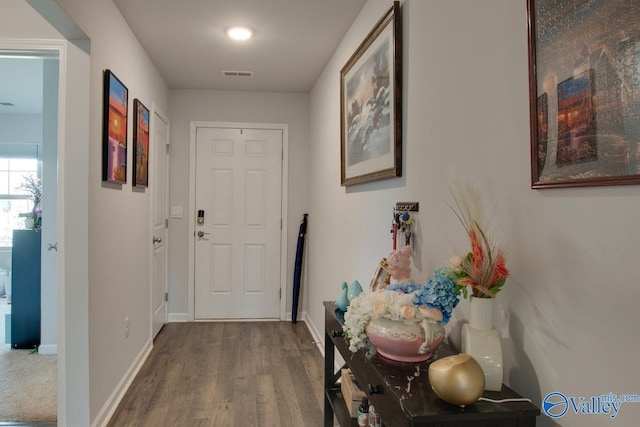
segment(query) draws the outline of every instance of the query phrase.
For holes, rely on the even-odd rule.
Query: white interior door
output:
[[[58,350],[58,335],[57,331],[58,317],[58,256],[57,252],[58,232],[58,110],[59,62],[58,58],[44,58],[43,63],[43,113],[42,120],[43,132],[42,155],[42,177],[43,193],[41,205],[42,209],[41,264],[41,343],[37,351],[42,354],[55,354]]]
[[[150,183],[152,209],[152,238],[153,252],[151,264],[152,337],[156,336],[167,320],[167,257],[168,197],[169,131],[169,124],[167,119],[154,108],[153,121],[151,131],[153,135],[150,148],[152,161],[150,165],[151,178]]]
[[[197,128],[196,141],[196,170],[195,197],[196,217],[200,211],[202,220],[195,221],[195,295],[194,314],[196,319],[217,318],[278,318],[280,305],[281,225],[281,193],[283,132],[279,129],[249,129]]]

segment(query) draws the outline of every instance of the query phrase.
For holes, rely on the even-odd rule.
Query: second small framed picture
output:
[[[150,116],[149,111],[139,99],[134,99],[134,122],[135,126],[134,133],[134,164],[133,185],[137,187],[148,187],[149,148],[150,126]]]

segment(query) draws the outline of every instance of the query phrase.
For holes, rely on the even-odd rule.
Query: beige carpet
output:
[[[28,350],[14,350],[4,351],[0,350],[0,421],[55,421],[57,417],[57,408],[56,355],[50,355],[30,354]]]

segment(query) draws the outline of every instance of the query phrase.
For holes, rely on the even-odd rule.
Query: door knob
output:
[[[204,236],[205,235],[209,235],[210,233],[202,231],[203,230],[199,230],[197,233],[197,235],[199,238],[203,238]]]
[[[156,243],[160,243],[162,242],[162,238],[160,237],[153,236],[155,237],[153,237],[153,241],[154,245]]]

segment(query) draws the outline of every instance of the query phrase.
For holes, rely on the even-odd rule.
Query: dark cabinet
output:
[[[343,358],[381,417],[386,427],[417,426],[434,427],[533,427],[540,412],[536,406],[527,402],[494,403],[486,401],[480,401],[463,408],[451,405],[439,399],[431,389],[428,379],[428,369],[430,362],[415,363],[395,362],[378,355],[368,356],[363,349],[355,353],[350,352],[343,336],[343,314],[336,307],[335,302],[325,302],[325,387],[324,426],[334,426],[334,416],[342,427],[357,425],[355,419],[351,418],[343,398],[340,387],[336,382],[340,375],[334,371],[335,354],[336,349]],[[495,400],[514,399],[522,398],[514,391],[504,384],[501,392],[485,391],[483,397]],[[448,346],[444,345],[438,350],[438,357],[455,354]]]
[[[11,325],[11,347],[17,349],[29,349],[36,348],[40,345],[41,317],[41,230],[13,230],[13,237],[11,286],[12,290]]]

